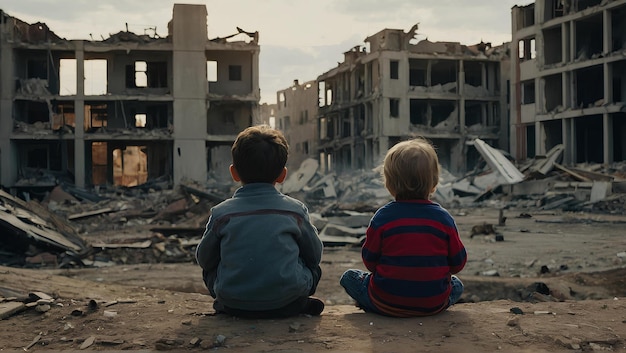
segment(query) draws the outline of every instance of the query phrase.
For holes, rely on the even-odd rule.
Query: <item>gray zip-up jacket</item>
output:
[[[311,224],[306,206],[301,202],[279,192],[271,183],[254,183],[245,185],[236,190],[233,197],[213,207],[202,239],[196,250],[196,260],[203,270],[203,279],[212,296],[228,307],[244,310],[269,310],[281,308],[301,297],[306,297],[314,293],[321,276],[320,264],[323,246],[315,227]]]

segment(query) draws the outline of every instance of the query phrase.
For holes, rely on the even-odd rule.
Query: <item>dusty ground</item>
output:
[[[32,270],[0,267],[0,289],[12,290],[16,297],[40,290],[56,298],[49,311],[41,313],[31,307],[0,321],[0,351],[45,350],[197,350],[210,348],[229,352],[405,352],[420,351],[493,352],[626,351],[626,257],[625,217],[593,214],[545,213],[505,210],[506,224],[498,227],[498,210],[483,208],[451,210],[457,221],[470,260],[460,276],[467,288],[461,302],[441,315],[426,318],[394,319],[360,312],[338,284],[338,278],[346,268],[362,268],[358,247],[325,247],[322,266],[324,274],[316,295],[326,301],[326,309],[320,317],[297,317],[280,320],[245,320],[213,314],[212,301],[202,284],[199,267],[193,263],[121,265],[107,268],[63,270],[46,269]],[[505,241],[494,241],[494,235],[470,236],[472,226],[485,222],[493,224]],[[109,234],[89,236],[105,242]],[[523,311],[524,315],[516,315],[510,310],[517,307]],[[526,212],[531,218],[519,217]]]

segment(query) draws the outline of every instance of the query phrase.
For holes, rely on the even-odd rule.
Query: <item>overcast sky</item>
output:
[[[264,0],[229,0],[187,1],[153,0],[148,1],[128,0],[0,0],[0,8],[10,15],[29,23],[44,22],[60,37],[68,39],[89,39],[91,35],[98,40],[125,29],[126,22],[130,31],[140,34],[147,28],[156,27],[156,33],[163,37],[167,36],[167,23],[172,17],[173,3],[206,4],[208,12],[208,28],[209,38],[222,37],[236,33],[237,26],[249,32],[259,31],[261,103],[276,103],[276,91],[290,87],[295,79],[306,82],[335,67],[343,58],[343,53],[358,45],[363,45],[365,38],[385,28],[408,30],[415,24],[419,24],[417,40],[428,38],[432,41],[453,41],[469,45],[482,41],[498,45],[511,40],[511,8],[516,5],[522,6],[534,1],[496,0]]]

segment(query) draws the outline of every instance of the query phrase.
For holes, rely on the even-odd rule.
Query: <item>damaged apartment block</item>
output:
[[[29,24],[0,11],[0,185],[13,189],[51,186],[58,177],[66,177],[79,188],[105,185],[135,186],[157,178],[177,183],[184,179],[204,181],[214,172],[220,175],[228,169],[224,164],[229,157],[230,146],[239,131],[253,124],[258,117],[259,90],[258,73],[259,49],[257,32],[247,32],[239,28],[235,34],[224,38],[207,39],[207,11],[205,6],[174,4],[172,20],[167,25],[168,35],[163,38],[158,35],[155,27],[144,30],[144,34],[136,34],[126,29],[101,40],[67,40],[56,35],[43,23]]]
[[[626,1],[588,0],[537,0],[533,4],[512,8],[512,21],[513,27],[511,51],[511,103],[510,150],[518,160],[544,155],[554,148],[563,145],[563,164],[590,163],[609,164],[626,159],[626,88]]]
[[[371,168],[378,164],[388,148],[401,140],[416,136],[423,136],[431,140],[438,150],[443,167],[454,173],[463,172],[474,167],[480,157],[474,148],[470,148],[467,143],[479,137],[494,146],[506,146],[508,142],[506,133],[507,121],[506,91],[508,76],[508,44],[493,48],[489,42],[468,46],[453,42],[431,42],[425,39],[415,43],[417,24],[407,32],[396,29],[385,29],[365,39],[370,49],[358,45],[344,54],[345,60],[336,67],[318,77],[320,107],[319,112],[320,162],[323,169],[338,170]]]

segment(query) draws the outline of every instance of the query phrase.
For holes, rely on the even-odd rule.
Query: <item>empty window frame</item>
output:
[[[389,98],[390,109],[389,111],[390,117],[397,118],[400,116],[400,100],[398,99],[391,98],[390,100]]]
[[[242,66],[240,65],[229,65],[229,80],[232,81],[241,81],[242,79]]]
[[[390,79],[399,79],[399,61],[395,60],[391,60],[390,63]]]
[[[210,82],[217,82],[218,80],[218,74],[217,76],[218,68],[218,62],[216,61],[207,61],[207,81]]]
[[[108,109],[107,104],[85,104],[85,118],[84,127],[85,131],[89,131],[89,130],[107,126],[108,114]]]
[[[522,104],[531,104],[535,103],[535,81],[534,79],[532,80],[524,81],[520,83],[522,96],[521,103]]]
[[[167,87],[167,62],[155,62],[137,61],[131,65],[127,65],[126,70],[126,88],[162,88]]]
[[[84,60],[84,95],[105,95],[107,92],[107,60],[101,59]]]

